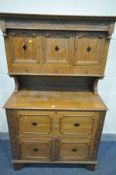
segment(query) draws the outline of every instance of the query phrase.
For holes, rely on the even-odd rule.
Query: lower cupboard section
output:
[[[23,160],[33,160],[45,162],[48,161],[89,161],[90,159],[91,152],[92,146],[91,141],[87,139],[62,139],[55,137],[57,138],[49,139],[39,139],[38,142],[36,138],[36,140],[32,140],[28,138],[27,138],[23,140],[21,138],[20,143],[20,148],[21,158]]]

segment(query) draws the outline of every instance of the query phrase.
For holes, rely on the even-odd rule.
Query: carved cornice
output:
[[[33,29],[46,30],[58,30],[75,31],[82,31],[80,30],[85,31],[108,31],[109,29],[109,24],[105,23],[99,23],[85,22],[87,21],[81,22],[64,22],[60,21],[62,22],[52,21],[41,21],[37,20],[39,21],[25,20],[17,20],[11,21],[13,20],[7,20],[6,23],[6,28],[11,29],[31,29],[35,30]]]
[[[113,31],[113,26],[116,19],[116,17],[103,17],[87,16],[71,16],[49,15],[33,15],[15,14],[0,14],[0,27],[5,35],[6,28],[7,29],[27,29],[38,30],[36,29],[43,30],[50,30],[77,31],[103,31],[108,32],[109,35],[111,35]]]

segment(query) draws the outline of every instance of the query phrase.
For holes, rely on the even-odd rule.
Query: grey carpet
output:
[[[47,164],[32,164],[24,166],[21,170],[17,171],[13,170],[11,163],[11,151],[10,144],[8,140],[1,140],[0,143],[0,175],[116,175],[116,142],[103,142],[101,143],[98,157],[98,163],[96,167],[96,170],[92,172],[92,171],[87,170],[87,169],[80,165],[69,165],[63,164],[65,165],[61,165],[51,164],[53,165]]]

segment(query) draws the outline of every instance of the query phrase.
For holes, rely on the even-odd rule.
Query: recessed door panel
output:
[[[64,139],[66,140],[61,140],[60,149],[59,160],[64,161],[73,161],[86,160],[84,161],[89,160],[90,152],[90,145],[89,145],[90,143],[83,140],[75,140],[71,139],[73,140],[69,139],[71,140],[66,139],[68,140]]]
[[[45,141],[41,140],[37,141],[32,141],[31,139],[27,141],[23,141],[20,145],[21,145],[21,157],[25,160],[27,159],[30,160],[28,159],[32,160],[49,161],[51,158],[51,142],[49,141]]]
[[[94,75],[95,74],[99,74],[103,73],[104,68],[106,60],[108,47],[108,40],[106,40],[106,36],[104,33],[90,32],[83,32],[79,33],[80,32],[76,33],[75,45],[74,54],[73,71],[73,73],[78,74],[90,74]]]
[[[93,135],[95,135],[97,126],[98,119],[99,117],[99,113],[95,112],[97,113],[91,112],[61,112],[63,113],[59,113],[60,118],[59,121],[59,130],[62,135],[71,135],[77,137],[89,137]]]
[[[68,32],[47,32],[43,34],[43,52],[44,50],[43,57],[42,61],[43,59],[42,71],[43,73],[52,74],[66,74],[71,73],[73,55],[74,43],[74,38],[72,33]]]
[[[52,130],[52,114],[50,112],[46,112],[32,111],[24,111],[20,110],[22,111],[18,111],[17,116],[17,121],[19,130],[19,134],[30,134],[34,135],[37,134],[42,135],[46,135],[51,134]]]
[[[30,32],[26,31],[11,31],[5,39],[6,46],[7,56],[9,71],[13,73],[29,73],[39,73],[40,71],[40,56],[42,51],[41,50],[41,34],[36,32],[34,34],[31,30]]]

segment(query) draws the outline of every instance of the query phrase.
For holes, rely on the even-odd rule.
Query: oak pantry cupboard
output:
[[[15,169],[20,169],[25,163],[70,163],[85,164],[88,169],[94,170],[97,162],[97,156],[105,115],[107,108],[97,92],[97,83],[100,78],[103,78],[110,39],[114,28],[115,17],[76,16],[44,15],[9,14],[1,13],[0,16],[0,24],[4,37],[6,53],[9,75],[13,77],[15,81],[15,90],[4,106],[6,111],[9,129],[10,139],[12,147],[13,163]]]

